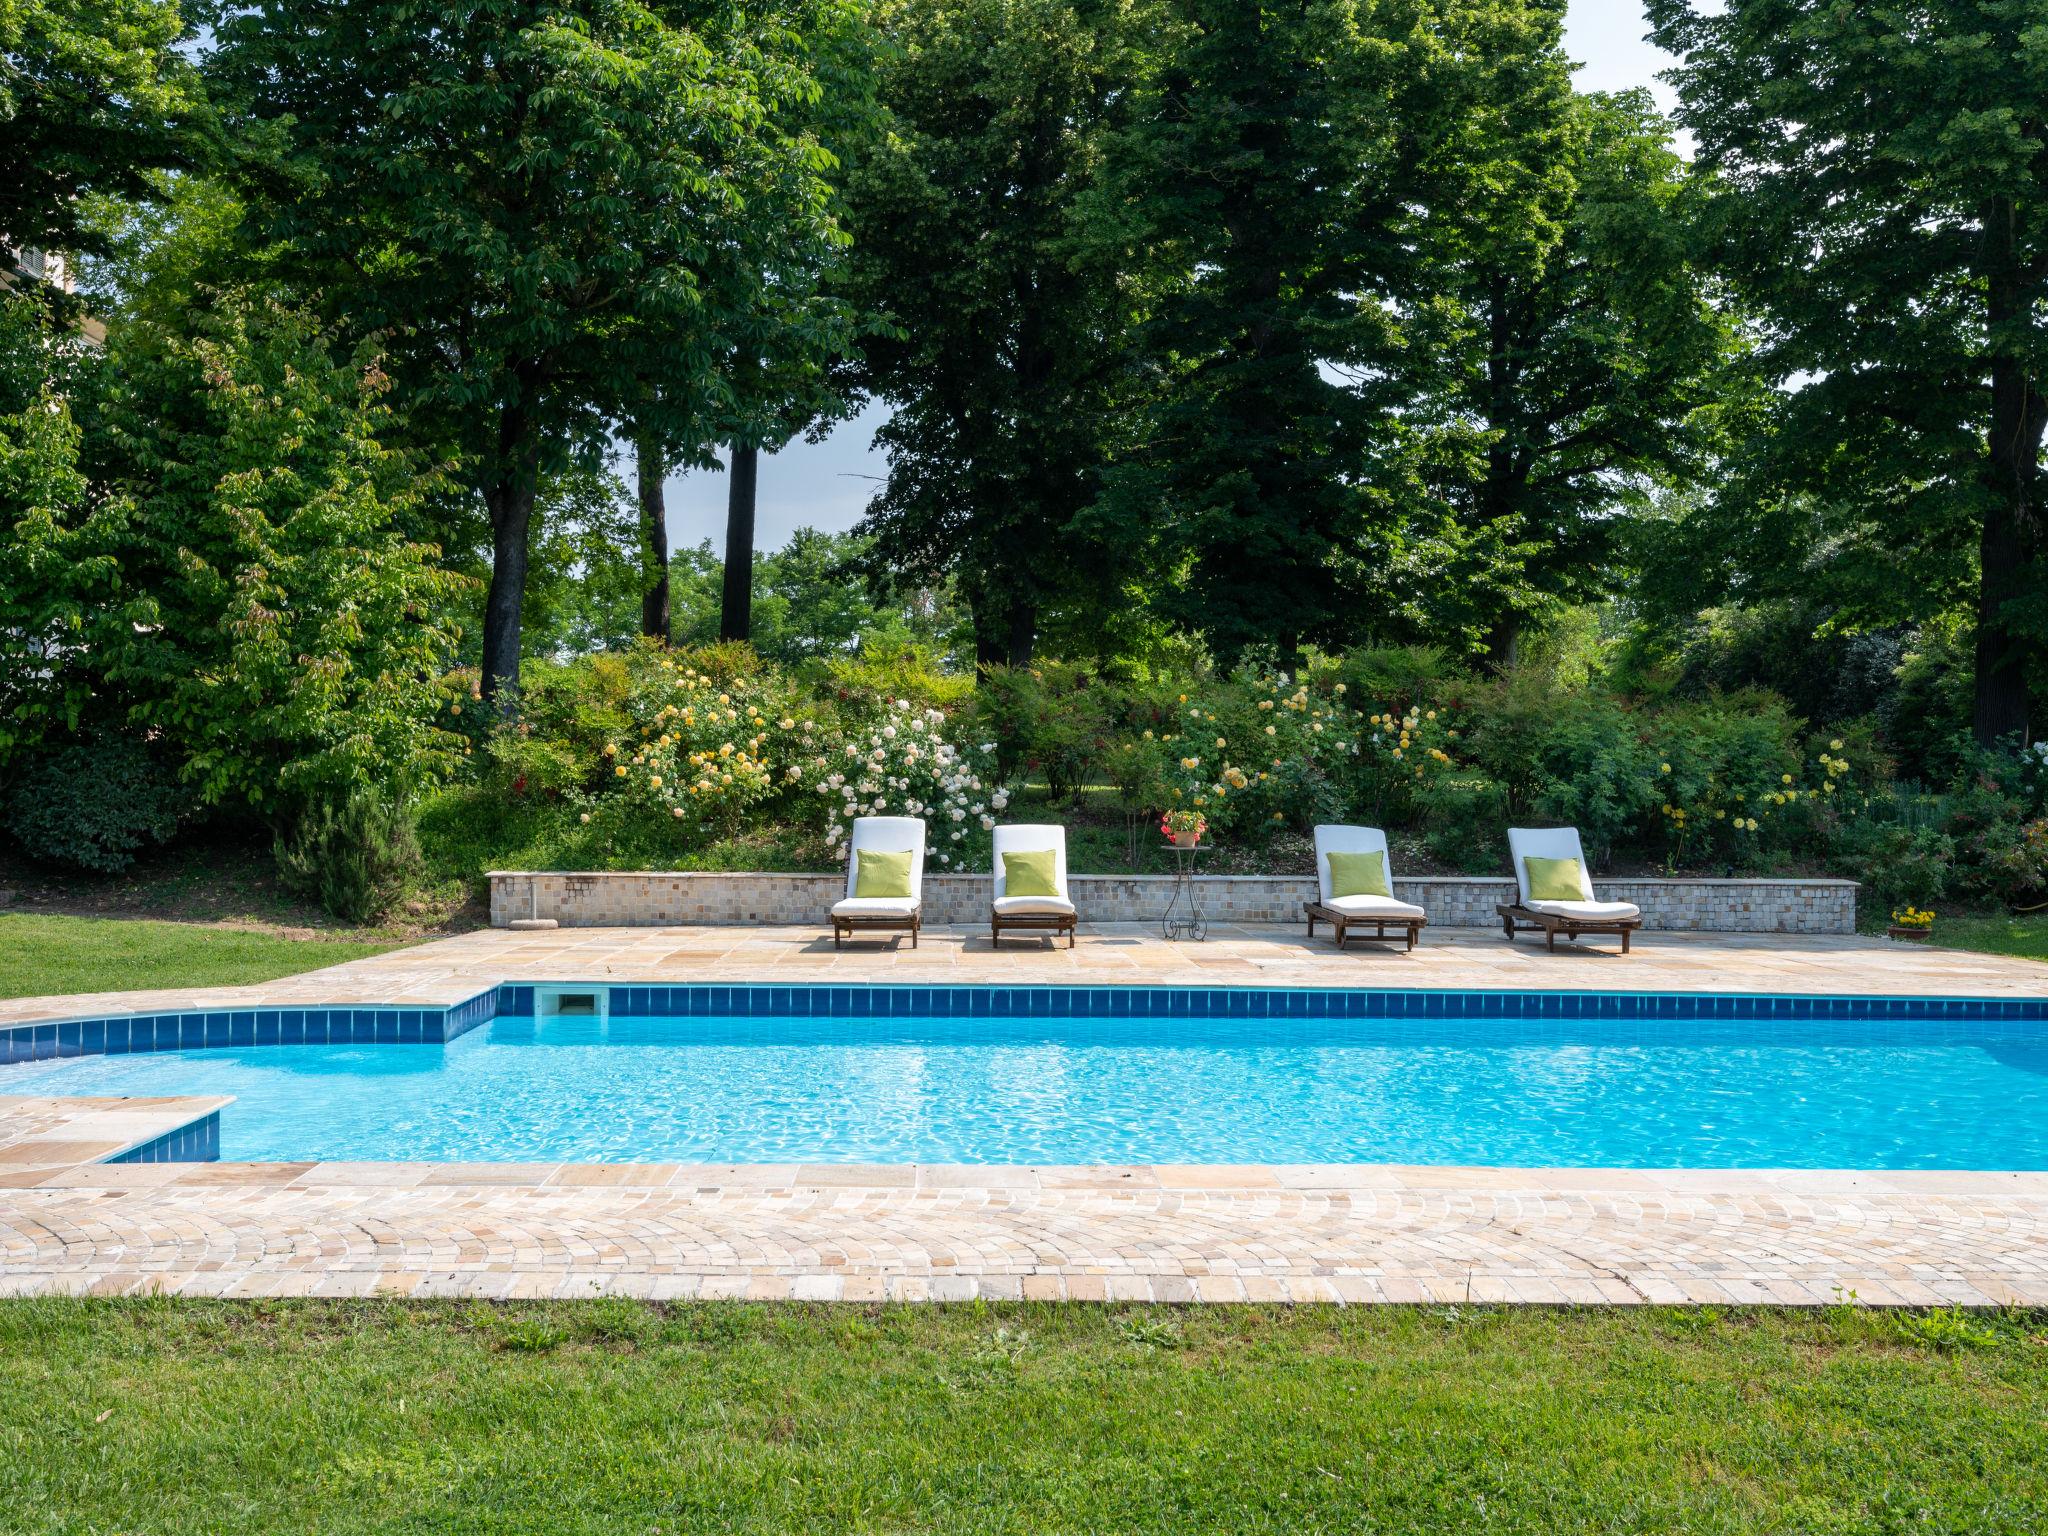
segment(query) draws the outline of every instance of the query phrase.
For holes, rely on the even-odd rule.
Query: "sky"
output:
[[[798,527],[807,526],[829,531],[847,531],[857,522],[886,468],[881,456],[870,448],[873,433],[886,418],[886,408],[876,404],[857,417],[843,423],[822,443],[794,442],[778,453],[761,457],[758,476],[756,547],[764,551],[780,547]],[[1575,80],[1582,90],[1617,90],[1647,85],[1664,111],[1673,108],[1673,92],[1654,76],[1673,61],[1645,40],[1647,27],[1640,0],[1570,0],[1566,23],[1566,49],[1579,66]],[[679,549],[709,540],[715,552],[723,552],[727,489],[723,472],[697,471],[670,478],[666,488],[671,544]]]

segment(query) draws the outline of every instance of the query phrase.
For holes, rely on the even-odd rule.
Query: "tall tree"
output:
[[[1557,175],[1545,197],[1549,219],[1523,224],[1535,241],[1496,229],[1433,246],[1449,259],[1426,263],[1418,291],[1406,306],[1410,335],[1395,382],[1414,393],[1405,409],[1418,430],[1423,483],[1450,512],[1452,558],[1417,593],[1434,637],[1461,628],[1500,660],[1513,661],[1519,631],[1528,619],[1601,595],[1614,567],[1612,540],[1626,507],[1643,506],[1656,488],[1704,474],[1743,395],[1736,337],[1690,247],[1696,189],[1646,91],[1577,97],[1543,151]]]
[[[640,629],[642,635],[667,643],[672,637],[672,625],[668,533],[666,521],[665,488],[666,460],[652,434],[643,432],[636,446],[636,486],[642,561],[642,590]]]
[[[385,336],[417,427],[453,448],[490,517],[492,566],[482,639],[485,689],[517,684],[529,538],[537,487],[573,450],[626,419],[672,448],[697,444],[729,390],[719,377],[758,312],[793,301],[770,288],[796,251],[826,252],[838,241],[825,176],[831,160],[814,133],[818,54],[859,21],[851,0],[643,4],[636,0],[483,0],[424,13],[408,0],[263,0],[222,20],[213,69],[240,122],[254,233],[355,332]]]
[[[178,46],[191,34],[176,0],[8,0],[0,5],[0,147],[6,169],[0,176],[0,257],[11,268],[25,250],[78,254],[100,251],[106,239],[93,200],[146,201],[158,191],[154,173],[190,164],[203,108],[195,73]]]
[[[720,639],[727,641],[744,641],[752,638],[752,596],[755,562],[755,523],[759,450],[752,443],[735,443],[730,450],[728,466],[728,506],[721,605]]]
[[[1896,551],[1925,551],[1897,580],[1936,582],[1975,561],[1975,736],[1986,745],[2032,729],[2030,677],[2048,650],[2042,498],[2048,369],[2048,4],[2041,0],[1931,0],[1840,5],[1830,0],[1731,0],[1711,6],[1648,0],[1657,42],[1679,56],[1680,116],[1726,193],[1718,202],[1722,261],[1763,315],[1762,358],[1786,390],[1783,422],[1771,438],[1781,491],[1857,507]]]
[[[1112,135],[1128,126],[1148,48],[1149,8],[1135,0],[885,0],[877,23],[890,45],[877,66],[891,131],[850,164],[850,292],[894,321],[891,333],[869,338],[863,383],[895,408],[877,439],[889,456],[889,478],[868,509],[866,569],[878,578],[916,586],[955,577],[974,618],[978,661],[1028,661],[1040,629],[1055,614],[1097,629],[1114,622],[1131,552],[1085,534],[1077,520],[1099,493],[1102,470],[1127,407],[1138,265],[1108,208],[1107,156]]]
[[[1380,578],[1402,553],[1409,513],[1396,487],[1401,415],[1380,386],[1396,365],[1401,341],[1395,303],[1431,244],[1462,228],[1440,205],[1482,204],[1492,233],[1543,227],[1542,183],[1517,162],[1514,146],[1555,132],[1567,71],[1557,51],[1558,7],[1531,0],[1339,0],[1335,3],[1174,0],[1175,34],[1124,173],[1152,237],[1177,251],[1187,278],[1161,303],[1146,329],[1147,350],[1167,365],[1139,448],[1121,467],[1109,509],[1126,523],[1155,529],[1162,565],[1177,574],[1166,611],[1228,657],[1268,641],[1284,649],[1359,633],[1354,581],[1362,558]]]

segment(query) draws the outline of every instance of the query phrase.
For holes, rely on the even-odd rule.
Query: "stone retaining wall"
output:
[[[565,927],[818,923],[845,888],[843,874],[578,872],[491,872],[491,922],[500,928],[525,917],[552,919]],[[1598,898],[1634,902],[1652,930],[1850,934],[1855,931],[1856,882],[1830,879],[1615,879],[1594,882]],[[1314,895],[1314,881],[1306,876],[1205,876],[1200,880],[1202,907],[1213,922],[1270,923],[1299,921],[1304,900]],[[1487,877],[1421,877],[1394,881],[1397,896],[1424,908],[1436,926],[1483,927],[1497,924],[1495,905],[1514,896],[1513,880]],[[1149,922],[1158,919],[1169,899],[1171,882],[1166,876],[1075,875],[1069,885],[1083,922]],[[985,922],[990,892],[987,875],[927,874],[924,881],[925,921],[934,925]]]

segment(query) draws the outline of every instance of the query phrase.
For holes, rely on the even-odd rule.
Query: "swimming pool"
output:
[[[241,1160],[1066,1163],[1433,1163],[1544,1166],[2048,1168],[2048,1002],[1214,989],[582,988],[591,1016],[554,1016],[549,988],[505,987],[454,1025],[392,1010],[207,1015],[151,1025],[68,1038],[115,1054],[49,1055],[0,1069],[0,1094],[233,1094],[221,1118],[221,1156]]]

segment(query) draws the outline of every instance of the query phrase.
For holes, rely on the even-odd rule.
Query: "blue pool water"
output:
[[[607,1020],[502,1017],[447,1044],[262,1045],[39,1061],[0,1068],[0,1093],[234,1095],[220,1122],[227,1159],[1050,1163],[1381,1162],[1523,1165],[2048,1168],[2048,1025],[2038,1022],[1628,1020],[613,1017]]]

